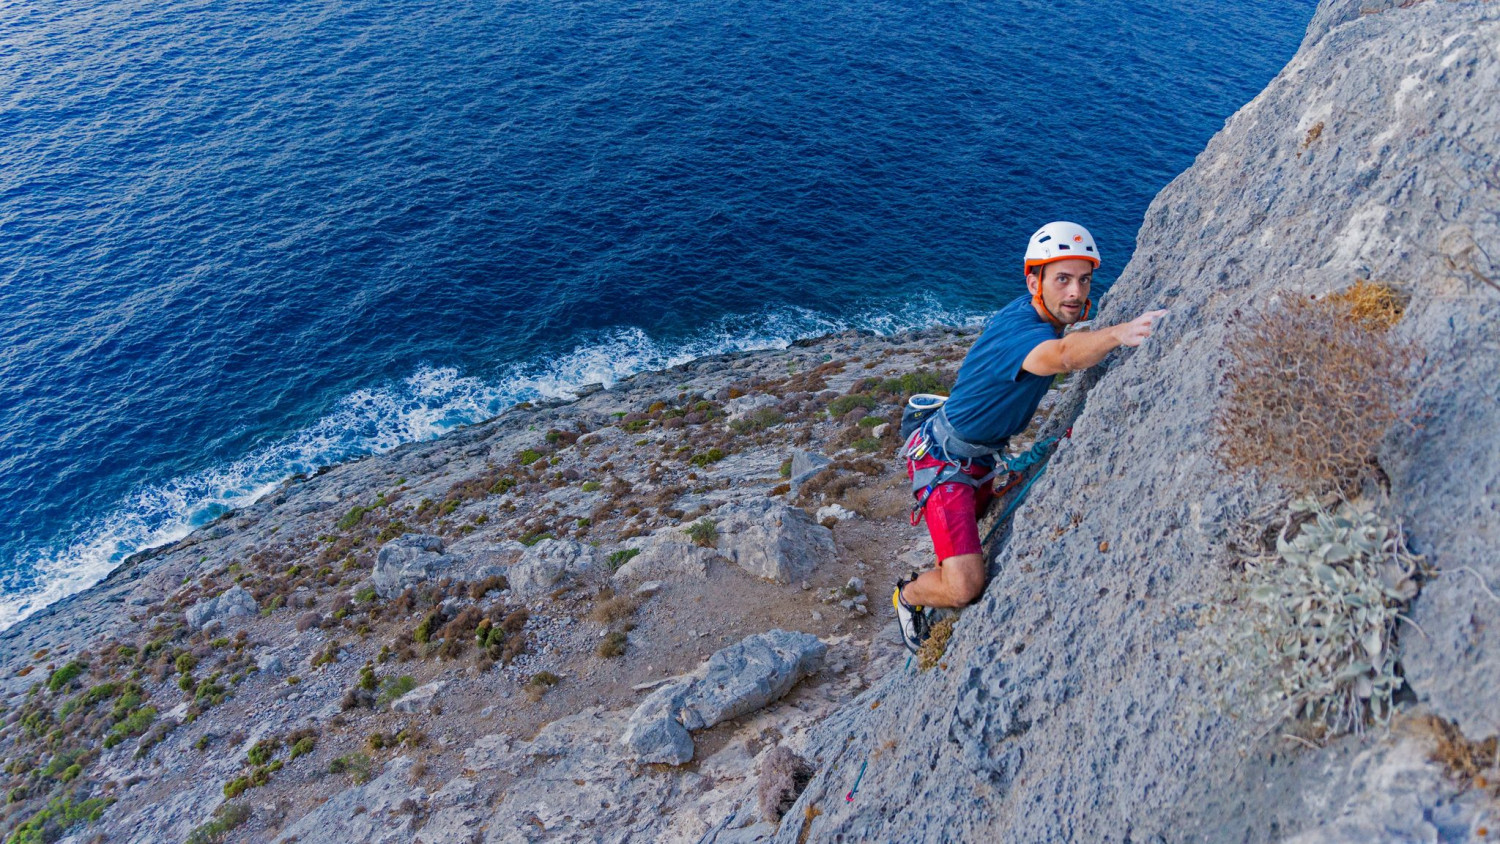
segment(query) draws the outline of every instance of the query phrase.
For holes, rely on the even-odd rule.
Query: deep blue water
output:
[[[437,434],[520,401],[719,351],[769,347],[843,327],[889,330],[976,318],[1018,293],[1025,236],[1046,220],[1071,217],[1094,229],[1108,282],[1126,262],[1148,201],[1293,54],[1314,0],[1103,2],[674,2],[327,0],[24,0],[0,4],[0,549],[0,627],[97,580],[127,553],[172,539],[294,472]]]

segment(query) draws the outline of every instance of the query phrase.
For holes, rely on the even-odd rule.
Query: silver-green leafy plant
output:
[[[1404,684],[1396,666],[1395,636],[1403,611],[1418,591],[1419,560],[1405,549],[1402,532],[1371,509],[1341,501],[1330,510],[1313,497],[1293,500],[1273,553],[1245,563],[1250,626],[1241,628],[1240,644],[1248,646],[1252,664],[1268,669],[1264,705],[1269,713],[1304,718],[1334,734],[1362,730],[1367,723],[1388,723],[1394,696]],[[1300,525],[1293,536],[1286,536],[1294,525]]]

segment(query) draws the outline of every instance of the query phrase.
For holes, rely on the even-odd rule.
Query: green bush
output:
[[[596,650],[597,655],[602,658],[609,658],[622,656],[625,654],[628,637],[624,632],[616,631],[610,633],[601,641]]]
[[[356,506],[350,510],[337,522],[336,526],[338,530],[346,531],[358,525],[363,519],[365,515],[373,509],[372,507]]]
[[[87,666],[79,661],[72,661],[51,673],[47,681],[47,688],[52,692],[56,693],[65,687],[86,670]]]
[[[229,833],[245,823],[251,815],[251,810],[242,803],[223,803],[215,811],[210,821],[194,829],[186,840],[186,844],[219,844],[227,838]]]
[[[718,462],[726,457],[727,453],[716,447],[695,455],[689,461],[692,465],[702,468],[712,463]]]
[[[704,518],[683,530],[696,544],[706,547],[714,547],[719,536],[715,521]]]
[[[746,434],[767,429],[781,424],[786,421],[786,417],[781,411],[774,407],[763,407],[755,410],[730,424],[731,430],[741,434]]]
[[[334,758],[329,764],[329,774],[347,774],[354,783],[361,784],[370,781],[373,771],[373,763],[369,756],[363,753],[358,752]]]
[[[258,741],[248,752],[246,758],[246,764],[254,766],[264,765],[272,759],[281,746],[281,740],[275,737]]]
[[[5,844],[42,844],[56,839],[57,835],[79,823],[97,821],[105,809],[114,802],[112,798],[93,798],[77,802],[70,796],[55,798],[47,805],[15,828]]]
[[[113,726],[106,737],[104,742],[105,748],[111,748],[131,737],[140,735],[146,731],[154,720],[157,714],[156,707],[147,706],[133,712],[123,720]]]
[[[946,394],[951,387],[951,380],[938,372],[922,370],[882,381],[877,389],[882,392],[896,396],[907,397],[919,393],[927,393]]]
[[[582,491],[588,493],[597,491],[601,488],[601,484],[597,481],[589,480],[591,481],[585,481],[582,485]]]
[[[528,448],[518,454],[517,458],[519,465],[529,465],[542,457],[541,453],[533,449]]]
[[[311,753],[315,748],[317,741],[316,737],[310,736],[304,736],[296,741],[293,745],[290,752],[290,758],[295,759],[303,755]]]
[[[419,643],[427,644],[443,623],[444,618],[441,608],[433,608],[423,619],[413,631],[413,639]]]
[[[831,417],[841,417],[848,413],[856,408],[874,409],[878,403],[875,397],[863,393],[839,396],[829,404],[828,411]]]
[[[608,557],[608,563],[611,570],[617,570],[630,560],[641,553],[640,549],[634,548],[624,548],[611,553]]]
[[[417,684],[414,677],[407,675],[403,675],[399,677],[387,677],[382,684],[378,697],[378,702],[382,705],[387,705],[403,696],[416,688]]]

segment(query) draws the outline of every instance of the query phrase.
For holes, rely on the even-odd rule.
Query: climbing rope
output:
[[[1035,472],[1012,495],[1009,490],[1017,488],[1014,482],[998,493],[1002,499],[1008,498],[1000,515],[985,536],[983,545],[988,547],[995,536],[1009,521],[1024,500],[1031,487],[1044,472],[1048,461],[1062,438],[1050,437],[1039,441],[1022,454],[1004,461],[1010,471],[1019,476],[1035,468]],[[1072,433],[1070,428],[1063,436],[1067,437]]]
[[[868,764],[868,758],[862,764],[859,773],[853,786],[850,791],[846,794],[845,798],[846,802],[852,802],[864,775]]]

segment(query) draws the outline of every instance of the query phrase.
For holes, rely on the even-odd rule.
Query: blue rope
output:
[[[1059,440],[1055,436],[1037,442],[1026,452],[1014,458],[1003,460],[1007,467],[1011,472],[1022,473],[1049,458]]]
[[[1039,441],[1024,453],[1004,462],[1011,472],[1022,473],[1036,466],[1036,471],[1015,493],[1011,494],[999,517],[984,539],[984,545],[988,546],[994,535],[1006,525],[1024,500],[1031,487],[1045,471],[1046,464],[1060,439],[1054,437]]]

